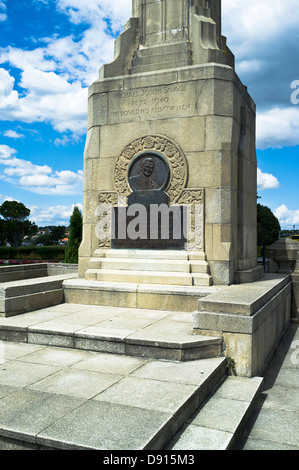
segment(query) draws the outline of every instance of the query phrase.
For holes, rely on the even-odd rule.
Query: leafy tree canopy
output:
[[[277,218],[273,213],[269,207],[257,204],[257,223],[258,241],[258,245],[262,245],[265,244],[266,246],[270,245],[279,239],[279,234],[281,229],[280,224]]]
[[[82,239],[82,216],[81,212],[77,206],[75,206],[72,215],[70,219],[69,234],[69,238],[68,243],[66,249],[66,253],[65,262],[74,264],[78,263],[78,252]]]
[[[5,220],[22,221],[27,218],[29,217],[31,211],[23,204],[16,201],[5,201],[0,207],[0,213]]]
[[[8,242],[11,246],[16,247],[20,246],[22,240],[25,235],[32,235],[36,234],[38,229],[36,225],[27,220],[29,216],[31,211],[23,204],[16,201],[5,201],[0,207],[0,214],[3,218],[0,225],[1,234],[0,239],[0,243],[5,244],[3,243]]]

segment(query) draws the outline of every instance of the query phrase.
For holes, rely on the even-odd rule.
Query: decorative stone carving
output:
[[[169,166],[170,171],[169,182],[165,190],[169,197],[171,203],[175,203],[179,198],[187,182],[188,172],[186,159],[182,151],[177,144],[167,137],[159,135],[149,135],[138,138],[126,146],[121,153],[116,162],[115,167],[114,177],[116,192],[120,195],[125,196],[129,196],[132,191],[128,180],[129,168],[132,162],[135,158],[143,153],[149,152],[150,153],[155,152],[165,158]]]
[[[180,205],[187,205],[189,210],[188,213],[187,229],[188,233],[186,235],[187,249],[188,251],[197,250],[204,250],[204,189],[185,189],[182,193],[177,203]]]

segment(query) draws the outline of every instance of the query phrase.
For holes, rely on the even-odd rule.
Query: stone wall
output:
[[[21,280],[31,279],[43,277],[59,275],[66,274],[76,274],[78,270],[78,265],[71,264],[57,263],[38,263],[36,264],[31,264],[11,266],[6,266],[0,267],[0,283],[3,283]]]
[[[292,321],[299,322],[299,242],[286,238],[277,241],[268,248],[268,272],[275,273],[281,273],[290,274],[292,282]]]
[[[233,359],[236,365],[235,371],[237,375],[248,377],[262,375],[279,342],[290,323],[291,319],[292,287],[290,275],[268,274],[261,280],[253,283],[226,287],[216,293],[198,301],[198,311],[193,314],[195,332],[215,336],[221,335],[224,339],[225,355]]]

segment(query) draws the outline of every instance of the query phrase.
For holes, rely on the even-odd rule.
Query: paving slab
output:
[[[183,312],[158,310],[136,309],[129,307],[118,307],[64,304],[11,318],[0,318],[0,340],[26,342],[33,344],[82,349],[96,351],[173,360],[191,360],[219,356],[222,350],[222,338],[202,336],[194,333],[191,312]]]
[[[171,413],[162,412],[137,408],[92,400],[86,402],[78,408],[43,431],[37,437],[37,443],[52,448],[71,450],[89,449],[98,450],[141,450],[160,446],[159,442],[164,440],[164,429],[168,424],[172,417]]]
[[[258,401],[240,439],[236,446],[237,450],[299,450],[299,383],[298,378],[299,356],[298,352],[299,340],[299,331],[298,324],[292,323],[287,331],[265,373],[263,387]]]
[[[190,416],[200,403],[222,378],[226,371],[224,358],[215,358],[182,363],[171,362],[139,357],[133,357],[65,348],[0,341],[5,361],[0,367],[0,449],[39,449],[44,448],[74,450],[82,449],[103,450],[115,450],[162,449],[165,444]],[[169,374],[165,375],[168,368]]]
[[[227,450],[232,448],[246,424],[256,400],[259,395],[263,379],[258,377],[249,379],[231,376],[227,378],[206,400],[195,412],[192,418],[182,428],[168,445],[168,449],[175,450],[184,450],[188,448],[195,450]]]
[[[27,389],[21,389],[5,397],[0,400],[0,427],[2,436],[9,437],[17,440],[30,441],[34,440],[37,434],[82,404],[83,400],[76,398],[60,395],[42,393]]]

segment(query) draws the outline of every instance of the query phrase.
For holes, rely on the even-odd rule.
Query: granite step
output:
[[[26,344],[1,342],[2,353],[2,365],[0,365],[0,450],[103,450],[107,451],[162,450],[166,445],[223,378],[226,373],[226,363],[224,358],[217,358],[181,363],[75,350]]]
[[[221,337],[211,337],[194,334],[191,313],[105,306],[69,304],[63,304],[11,318],[0,318],[0,340],[9,341],[16,341],[25,343],[110,353],[122,355],[147,357],[166,360],[185,361],[205,358],[218,357],[222,355],[223,341]]]
[[[203,252],[198,252],[190,253],[183,251],[171,251],[167,252],[158,250],[153,250],[153,252],[146,250],[133,250],[132,253],[127,250],[96,250],[94,257],[90,260],[88,268],[85,274],[85,279],[90,281],[135,283],[176,286],[195,286],[199,285],[208,286],[212,285],[212,278],[210,275],[210,269]]]
[[[73,279],[64,281],[63,285],[65,302],[71,304],[82,304],[121,307],[144,308],[163,311],[192,312],[198,311],[198,300],[220,290],[222,286],[199,285],[186,286],[155,284],[143,284],[138,281],[135,283],[126,281],[122,282],[117,281],[109,282],[81,279]]]
[[[153,250],[131,249],[133,250],[125,249],[109,249],[105,250],[97,249],[94,253],[94,257],[101,258],[124,258],[132,260],[135,259],[147,259],[152,260],[156,259],[165,260],[188,260],[188,252],[183,250],[171,250],[167,251],[163,250]],[[205,257],[204,252],[195,252],[196,254],[199,253],[198,256]]]
[[[144,271],[185,272],[190,273],[190,266],[188,260],[164,260],[154,259],[150,260],[144,259],[134,259],[134,260],[123,258],[92,258],[89,263],[89,268],[92,269],[130,270],[136,271]]]
[[[169,450],[179,451],[192,449],[200,451],[211,450],[233,450],[246,425],[261,391],[263,380],[261,377],[250,378],[230,376],[226,378],[220,386],[208,396],[191,418],[183,426],[174,437],[166,448]]]
[[[190,262],[187,260],[181,260],[151,259],[153,260],[145,259],[137,259],[115,258],[91,258],[89,265],[89,269],[101,269],[143,271],[153,271],[176,272],[184,272],[209,273],[209,267],[207,261],[197,260]]]
[[[191,286],[195,285],[208,286],[212,286],[212,280],[210,275],[202,273],[171,272],[153,271],[137,271],[105,269],[89,269],[85,275],[85,280],[94,280],[106,282],[118,282],[150,284],[159,285]]]

